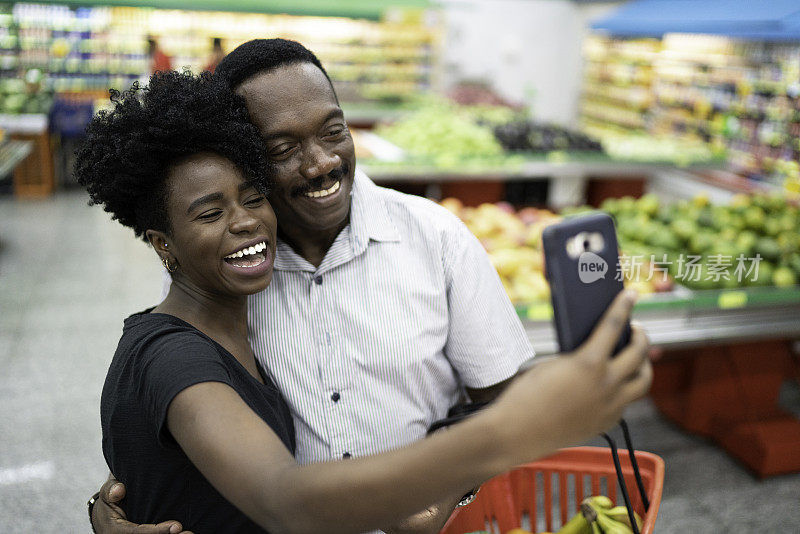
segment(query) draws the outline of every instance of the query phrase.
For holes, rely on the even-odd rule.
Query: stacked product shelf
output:
[[[664,40],[664,48],[656,64],[655,94],[658,103],[653,119],[653,133],[667,133],[705,142],[728,151],[728,160],[733,170],[746,175],[780,184],[787,178],[796,180],[798,176],[797,162],[800,152],[800,44],[792,44],[734,41],[723,37],[686,35],[667,35]]]
[[[585,122],[590,123],[611,124],[628,130],[643,131],[647,130],[647,115],[653,103],[652,85],[654,76],[653,64],[661,48],[661,43],[655,39],[617,40],[606,39],[598,36],[592,36],[584,43],[585,74],[581,112]]]
[[[800,45],[794,42],[772,43],[757,41],[739,41],[719,36],[668,34],[661,39],[631,39],[594,36],[587,41],[585,52],[587,60],[581,110],[583,127],[594,134],[646,134],[660,140],[704,150],[715,156],[726,154],[730,169],[747,177],[785,187],[794,192],[800,191]],[[641,53],[643,43],[647,43],[647,53]],[[650,83],[633,83],[638,79]]]
[[[150,35],[157,37],[161,47],[173,60],[174,68],[188,67],[194,71],[202,69],[210,55],[213,38],[221,37],[225,51],[253,38],[282,37],[300,41],[316,52],[335,81],[342,100],[350,102],[401,102],[411,95],[428,89],[437,83],[435,66],[439,36],[439,20],[425,11],[407,11],[380,21],[341,18],[241,13],[186,11],[131,7],[107,7],[73,8],[68,6],[16,3],[0,15],[0,75],[7,78],[17,77],[29,69],[39,69],[46,73],[48,87],[57,92],[106,91],[109,87],[126,88],[133,81],[147,76],[149,67],[146,38]]]

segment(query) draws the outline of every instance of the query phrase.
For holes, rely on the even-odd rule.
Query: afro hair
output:
[[[169,169],[191,155],[208,151],[230,159],[266,196],[269,188],[270,169],[262,139],[256,127],[249,123],[244,100],[208,72],[195,77],[189,72],[168,71],[155,74],[150,78],[149,85],[142,88],[136,82],[127,92],[110,91],[114,109],[99,112],[88,125],[84,141],[78,152],[74,171],[77,181],[86,188],[90,196],[90,204],[99,204],[122,224],[131,228],[138,237],[145,239],[145,230],[152,229],[170,233],[170,223],[167,213],[168,190],[166,186]]]
[[[270,71],[281,66],[307,62],[318,67],[330,82],[330,78],[317,57],[303,45],[295,41],[276,38],[271,39],[255,39],[244,43],[233,50],[218,64],[215,74],[223,79],[230,87],[235,89],[242,83],[257,74]]]

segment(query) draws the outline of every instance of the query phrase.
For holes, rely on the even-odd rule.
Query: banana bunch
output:
[[[613,507],[613,503],[609,497],[600,495],[587,498],[581,503],[581,511],[573,517],[555,534],[632,534],[632,530],[626,507],[622,506]],[[516,528],[504,534],[532,534],[520,528]],[[634,513],[639,530],[641,531],[642,521],[638,514]],[[482,531],[469,533],[472,534],[489,534]],[[545,532],[540,534],[554,534]]]
[[[614,507],[611,499],[606,496],[594,496],[584,500],[581,505],[581,515],[589,524],[591,534],[631,534],[633,532],[627,510],[626,506],[618,506]],[[641,530],[642,521],[638,515],[634,513],[638,528]]]
[[[629,517],[625,506],[613,506],[611,499],[606,496],[593,496],[584,500],[581,505],[581,512],[572,517],[556,534],[632,534]],[[636,513],[635,516],[638,526],[641,531],[642,521]]]

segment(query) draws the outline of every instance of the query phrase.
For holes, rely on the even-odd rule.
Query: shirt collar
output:
[[[401,238],[388,210],[385,199],[378,187],[361,170],[356,168],[351,199],[350,230],[355,254],[363,252],[370,239],[379,242],[399,242]]]
[[[355,172],[354,181],[351,193],[351,201],[350,222],[342,233],[349,233],[349,239],[355,256],[364,252],[370,240],[378,242],[398,242],[402,239],[393,222],[385,201],[379,189],[358,167]],[[299,270],[312,272],[316,270],[313,265],[299,255],[286,243],[278,238],[277,245],[277,251],[274,268],[278,270],[295,271]]]
[[[274,269],[282,271],[299,271],[316,272],[315,267],[293,250],[289,245],[278,237],[276,249],[276,257],[274,263]]]

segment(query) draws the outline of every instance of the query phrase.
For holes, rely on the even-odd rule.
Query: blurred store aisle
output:
[[[105,374],[121,331],[122,319],[131,312],[145,307],[158,297],[160,271],[148,248],[96,207],[88,207],[86,194],[68,193],[46,201],[20,202],[7,197],[0,199],[0,382],[0,532],[87,532],[85,501],[107,474],[100,446],[99,399]]]
[[[87,207],[85,194],[72,191],[41,202],[22,202],[0,196],[0,533],[33,532],[88,532],[85,501],[107,474],[100,446],[99,398],[105,374],[126,316],[155,303],[160,291],[160,267],[150,250],[96,207]],[[718,533],[787,532],[795,530],[800,521],[797,497],[800,493],[800,475],[779,476],[760,483],[724,454],[706,442],[680,433],[660,417],[647,400],[631,408],[628,418],[637,447],[657,453],[665,459],[668,468],[657,533]],[[800,414],[800,388],[787,386],[784,399],[789,408]]]

